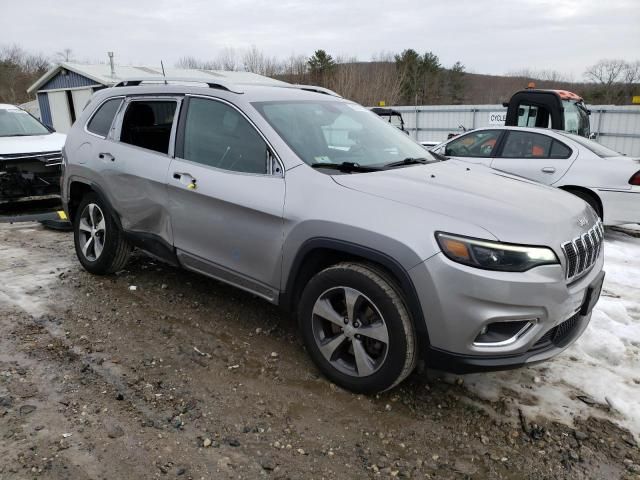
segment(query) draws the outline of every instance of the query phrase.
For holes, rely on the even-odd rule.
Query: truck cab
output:
[[[585,137],[590,137],[590,125],[589,118],[590,112],[585,105],[582,97],[572,92],[564,90],[556,90],[536,89],[530,86],[529,88],[516,92],[511,98],[509,102],[503,104],[507,109],[505,125],[510,126],[533,127],[550,128],[576,134]]]

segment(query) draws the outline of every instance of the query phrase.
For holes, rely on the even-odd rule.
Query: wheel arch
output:
[[[296,307],[306,284],[318,272],[332,265],[345,261],[355,261],[369,265],[393,282],[403,295],[417,334],[420,348],[428,345],[428,336],[427,327],[418,295],[414,285],[406,269],[397,261],[383,252],[368,247],[337,239],[320,237],[310,239],[304,242],[296,254],[289,272],[284,290],[280,293],[279,304],[288,312],[296,314]]]
[[[595,202],[598,208],[596,213],[600,216],[601,219],[604,219],[604,210],[601,198],[595,191],[589,188],[581,186],[573,185],[565,185],[557,187],[569,193],[579,192],[592,198]]]
[[[107,196],[101,188],[94,183],[77,179],[73,179],[69,185],[69,197],[67,205],[69,219],[72,223],[74,220],[77,208],[85,195],[89,193],[94,193],[99,197],[101,201],[105,203],[109,209],[115,221],[119,228],[122,227],[119,215],[118,214],[113,207]]]

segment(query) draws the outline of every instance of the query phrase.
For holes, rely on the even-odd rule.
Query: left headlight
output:
[[[478,268],[490,270],[522,272],[541,265],[558,264],[558,258],[550,248],[503,243],[454,235],[449,233],[437,232],[436,239],[444,254],[453,261]]]

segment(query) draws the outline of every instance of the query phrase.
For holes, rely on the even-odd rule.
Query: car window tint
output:
[[[122,98],[114,98],[116,99],[111,99],[102,104],[95,113],[87,125],[87,130],[99,136],[106,137],[112,124],[114,118],[122,102]]]
[[[553,138],[544,135],[528,132],[512,131],[508,131],[508,136],[504,144],[501,157],[506,158],[548,158]]]
[[[250,173],[263,174],[267,173],[267,146],[265,142],[256,130],[237,110],[222,102],[198,98],[191,98],[186,116],[184,139],[184,158],[201,164],[232,171]]]
[[[552,158],[559,158],[561,159],[568,158],[572,153],[570,148],[564,144],[554,139],[551,149],[550,156]]]
[[[496,145],[498,139],[502,130],[483,130],[470,133],[455,139],[446,145],[445,151],[445,155],[449,156],[468,157],[490,157]]]
[[[151,150],[166,154],[168,151],[173,120],[177,103],[172,100],[134,100],[128,106],[123,119],[120,140],[122,142]]]

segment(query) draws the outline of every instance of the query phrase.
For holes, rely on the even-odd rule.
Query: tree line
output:
[[[374,56],[368,61],[360,61],[354,57],[334,56],[319,48],[311,56],[297,55],[281,58],[266,54],[256,46],[243,50],[224,48],[214,58],[204,60],[191,56],[182,56],[175,65],[179,68],[252,72],[296,84],[311,84],[325,87],[361,104],[371,106],[383,101],[388,105],[484,104],[503,103],[515,91],[524,87],[533,79],[540,88],[561,88],[574,91],[584,97],[588,104],[629,104],[633,95],[640,95],[640,61],[631,62],[613,59],[602,60],[587,68],[584,74],[585,82],[575,82],[554,71],[519,71],[500,76],[469,73],[460,61],[448,66],[443,65],[438,55],[430,51],[421,53],[411,48],[398,53],[384,53]],[[0,102],[18,104],[31,100],[25,91],[55,63],[76,60],[72,50],[65,48],[55,54],[53,58],[28,52],[16,45],[0,47]]]

